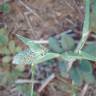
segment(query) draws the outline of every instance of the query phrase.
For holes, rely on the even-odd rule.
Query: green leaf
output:
[[[6,29],[4,28],[0,28],[0,35],[4,35],[6,33]]]
[[[70,71],[70,77],[74,82],[76,85],[80,85],[82,82],[80,76],[80,74],[77,68],[72,68]]]
[[[20,70],[14,69],[14,71],[8,72],[7,73],[7,84],[11,85],[15,83],[15,81],[17,78],[22,76],[22,72]]]
[[[4,12],[5,13],[9,13],[10,9],[10,7],[8,3],[5,3],[0,6],[0,11]]]
[[[75,43],[72,37],[67,35],[63,33],[61,36],[61,44],[64,50],[67,51],[71,50],[75,48]]]
[[[76,53],[71,51],[70,52],[66,52],[61,55],[61,56],[63,59],[68,61],[69,60],[80,59],[78,60],[86,59],[87,60],[96,61],[96,57],[87,53],[88,52],[80,51],[78,52],[80,53]]]
[[[49,52],[45,54],[41,54],[41,56],[39,53],[39,55],[35,53],[33,53],[30,49],[26,49],[26,50],[19,52],[13,59],[13,63],[16,64],[36,64],[44,62],[48,60],[54,59],[55,58],[59,56],[59,54],[55,53],[49,53]]]
[[[17,85],[16,88],[19,92],[23,93],[24,96],[31,96],[31,86],[27,84],[22,84],[24,85]],[[35,92],[34,95],[35,96]]]
[[[92,65],[89,61],[85,60],[81,60],[79,65],[79,69],[84,72],[88,72],[92,73]]]
[[[15,46],[15,53],[17,53],[21,51],[22,49],[22,48],[17,46],[16,48]]]
[[[34,58],[34,54],[30,49],[26,49],[26,50],[20,52],[15,56],[14,56],[13,60],[13,64],[32,64]]]
[[[75,52],[79,53],[78,52],[84,47],[84,45],[86,42],[88,38],[90,31],[89,29],[90,25],[89,27],[90,23],[89,20],[90,22],[90,0],[85,0],[86,2],[85,11],[85,15],[83,27],[81,41],[80,39],[79,45],[78,43],[76,50],[75,48]]]
[[[58,66],[59,66],[61,76],[65,76],[67,73],[67,67],[68,67],[66,63],[64,61],[60,61],[62,62],[59,62]]]
[[[7,80],[7,77],[6,72],[0,72],[0,85],[5,85]]]
[[[11,40],[8,45],[8,47],[10,51],[11,54],[14,54],[15,52],[15,44],[14,40]]]
[[[88,84],[93,83],[95,82],[95,79],[92,73],[88,72],[84,73],[83,72],[84,80],[87,82],[85,83],[90,83]]]
[[[96,49],[95,51],[96,47],[96,43],[93,43],[88,45],[82,50],[85,52],[90,53],[88,54],[92,55],[96,57]]]
[[[16,66],[16,69],[22,72],[23,70],[24,72],[25,66],[21,64],[20,64]]]
[[[83,28],[83,33],[82,31],[83,35],[84,37],[84,35],[89,33],[89,29],[90,21],[89,23],[90,19],[90,0],[86,0],[86,4],[85,8],[86,6],[85,11],[86,12],[85,15]]]
[[[96,32],[96,26],[95,28],[96,22],[96,0],[92,0],[94,1],[93,5],[93,9],[91,13],[91,14],[90,27],[90,31],[95,32]]]
[[[5,55],[9,55],[10,53],[9,49],[6,47],[2,47],[0,50],[0,54]]]
[[[2,58],[2,62],[5,63],[9,63],[10,62],[12,58],[9,56],[5,56]]]
[[[42,56],[36,57],[36,59],[34,59],[33,64],[38,64],[52,59],[60,57],[60,55],[56,53],[48,53],[50,52],[46,53],[46,54]]]
[[[8,43],[8,37],[5,35],[1,34],[0,37],[0,46],[5,45]]]
[[[49,43],[49,48],[53,50],[54,52],[61,53],[64,51],[60,46],[60,45],[59,41],[55,38],[53,37],[49,37],[48,41]]]
[[[32,52],[42,53],[43,52],[48,51],[47,48],[46,48],[43,46],[39,44],[34,43],[32,40],[19,35],[17,35],[18,38],[31,49]]]

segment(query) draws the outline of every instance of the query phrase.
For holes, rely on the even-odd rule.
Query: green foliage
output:
[[[31,92],[30,94],[31,90],[31,86],[28,84],[25,84],[21,85],[17,85],[16,89],[20,92],[23,93],[24,96],[31,96]],[[34,91],[33,96],[36,96],[36,93]]]
[[[16,41],[12,40],[10,42],[9,40],[8,47],[9,49],[11,54],[14,54],[15,50],[15,42]]]
[[[48,41],[49,43],[49,48],[54,52],[61,53],[65,51],[61,48],[59,41],[55,38],[53,37],[49,37]]]
[[[6,72],[0,72],[0,85],[5,85],[6,83],[7,78],[6,77]]]
[[[44,62],[51,59],[55,58],[59,56],[59,54],[55,53],[47,53],[43,55],[42,54],[40,55],[34,53],[29,49],[25,49],[27,50],[22,51],[16,55],[13,59],[13,63],[16,64],[36,64]]]
[[[79,51],[79,53],[75,53],[71,51],[67,52],[65,52],[62,54],[54,53],[49,51],[49,52],[45,50],[49,50],[43,46],[39,44],[34,43],[32,40],[26,38],[19,35],[17,35],[19,39],[21,39],[25,44],[29,46],[30,49],[25,50],[19,53],[14,57],[13,62],[13,63],[18,64],[30,64],[35,63],[33,64],[41,63],[48,60],[53,59],[57,57],[59,57],[64,58],[62,59],[69,61],[67,60],[74,59],[85,59],[89,60],[96,61],[96,57],[91,55],[86,52],[82,51]]]
[[[87,72],[92,73],[92,65],[89,61],[85,60],[81,60],[79,65],[79,69],[83,72]]]
[[[5,14],[10,12],[10,7],[8,3],[3,3],[5,4],[0,5],[0,11],[5,13]]]
[[[39,44],[34,43],[33,41],[29,39],[19,35],[16,36],[25,44],[29,47],[31,51],[37,54],[37,55],[46,53],[48,50],[48,49],[43,46]]]
[[[70,71],[70,77],[74,82],[76,85],[81,85],[82,83],[80,76],[80,74],[77,68],[72,68]]]
[[[72,37],[67,35],[63,33],[61,36],[61,45],[64,50],[64,51],[68,51],[74,49],[75,47],[75,42]]]
[[[21,76],[22,73],[20,71],[16,70],[15,70],[11,72],[6,71],[4,72],[0,72],[0,85],[9,85],[14,84],[14,81],[18,78],[16,77]]]
[[[11,56],[4,56],[2,59],[2,63],[10,63],[10,62],[12,58]]]
[[[79,66],[76,66],[71,69],[70,72],[71,79],[73,80],[75,84],[79,85],[82,84],[83,81],[86,81],[84,82],[91,84],[89,83],[94,83],[95,81],[95,79],[92,73],[93,72],[92,69],[92,65],[89,61],[85,60],[81,60],[79,64]]]
[[[83,51],[79,51],[79,53],[74,53],[76,52],[68,51],[70,52],[66,52],[62,54],[61,55],[62,58],[67,61],[77,59],[79,60],[80,58],[80,60],[85,59],[93,61],[96,61],[96,57],[92,55],[91,55],[88,53]]]
[[[15,53],[17,53],[21,51],[22,50],[21,47],[15,46]]]
[[[17,87],[16,87],[18,91],[24,94],[24,96],[31,96],[30,90],[31,92],[31,86],[27,85],[29,84],[24,84],[22,85],[17,85]]]
[[[1,46],[0,49],[0,54],[5,55],[10,55],[10,52],[8,48],[6,47],[8,46]]]
[[[60,71],[61,76],[64,76],[62,77],[66,76],[67,72],[67,65],[65,61],[59,61],[59,64],[58,64]]]
[[[85,52],[90,53],[88,54],[92,55],[96,57],[96,49],[95,51],[96,47],[96,43],[92,43],[88,45],[82,50]]]
[[[48,52],[48,49],[43,46],[39,44],[34,43],[33,41],[22,36],[18,35],[16,36],[21,40],[27,45],[28,45],[30,49],[25,50],[21,52],[14,57],[13,63],[20,64],[34,64],[41,63],[48,60],[55,58],[59,56],[59,54],[50,52]]]
[[[6,34],[6,30],[3,28],[1,29],[0,30],[0,46],[6,45],[8,42],[8,37],[4,34]]]
[[[1,63],[0,61],[1,65],[0,63],[0,70],[1,68],[0,73],[0,79],[1,77],[0,82],[0,84],[4,85],[8,84],[6,85],[10,84],[10,85],[14,83],[14,82],[17,78],[19,75],[20,77],[21,71],[17,72],[19,71],[17,70],[12,71],[11,66],[14,66],[11,64],[12,62],[11,63],[12,59],[13,56],[11,55],[13,55],[20,51],[21,48],[16,46],[15,42],[12,40],[11,41],[9,37],[8,39],[8,34],[6,29],[5,28],[1,28],[0,31],[0,57],[1,55],[0,59]],[[3,71],[2,73],[1,71],[2,69]]]
[[[91,13],[90,26],[90,31],[95,32],[96,32],[96,26],[95,28],[96,24],[96,0],[94,0],[93,8]]]
[[[86,83],[91,84],[91,83],[95,83],[95,79],[92,73],[88,72],[86,73],[84,73],[82,74],[84,79]]]
[[[86,10],[85,16],[83,28],[82,37],[79,44],[78,45],[75,51],[73,52],[74,47],[75,49],[75,44],[73,38],[70,37],[64,34],[61,35],[61,39],[60,42],[55,38],[54,37],[50,37],[49,39],[49,50],[48,49],[43,46],[39,44],[34,43],[33,41],[29,39],[19,35],[17,35],[18,38],[30,48],[23,51],[22,51],[16,55],[13,59],[13,63],[18,64],[32,64],[32,66],[36,64],[44,62],[48,60],[50,60],[56,58],[63,59],[61,60],[65,62],[59,62],[59,67],[61,71],[61,75],[63,76],[62,74],[66,75],[67,71],[67,65],[65,61],[78,60],[79,60],[79,63],[76,64],[76,66],[72,66],[72,67],[69,73],[71,80],[72,78],[72,83],[76,84],[77,85],[81,85],[84,80],[87,83],[93,83],[94,81],[94,77],[92,73],[92,66],[90,62],[91,61],[95,61],[96,61],[96,56],[95,52],[96,47],[95,44],[86,46],[83,50],[84,51],[80,50],[83,48],[86,41],[90,32],[89,29],[90,21],[89,23],[90,17],[90,0],[86,0],[86,5],[85,12]],[[51,48],[51,51],[48,51],[50,50]],[[72,94],[75,95],[77,94]],[[87,60],[91,60],[89,61]],[[32,71],[33,73],[33,70]]]

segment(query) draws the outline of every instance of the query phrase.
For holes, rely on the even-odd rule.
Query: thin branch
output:
[[[31,40],[35,43],[40,44],[48,44],[48,40]],[[86,44],[91,44],[96,42],[96,41],[87,41]],[[75,40],[75,43],[78,44],[79,42],[79,40]]]
[[[41,82],[34,80],[35,81],[29,80],[27,80],[19,79],[15,81],[16,84],[20,84],[29,83],[39,83]]]
[[[84,88],[83,88],[80,96],[85,96],[86,93],[89,85],[87,84],[85,84]]]
[[[52,74],[52,75],[48,77],[48,78],[41,86],[38,91],[40,94],[44,88],[55,78],[55,74]]]

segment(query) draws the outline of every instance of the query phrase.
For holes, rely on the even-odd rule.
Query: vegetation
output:
[[[50,65],[56,60],[57,65],[58,64],[60,71],[60,73],[58,74],[54,74],[58,77],[59,76],[67,79],[71,81],[71,83],[65,82],[64,88],[65,92],[69,92],[71,95],[72,96],[77,96],[78,92],[82,90],[80,89],[84,84],[85,86],[90,84],[95,83],[95,79],[93,73],[93,67],[94,63],[96,60],[96,45],[94,42],[90,44],[86,44],[88,38],[91,33],[96,31],[95,26],[96,12],[95,10],[96,0],[94,0],[94,5],[92,13],[90,13],[90,0],[85,0],[85,5],[86,3],[85,10],[85,14],[82,32],[82,36],[80,42],[78,43],[76,43],[74,39],[70,36],[64,33],[64,32],[60,34],[60,38],[59,39],[54,36],[50,36],[48,39],[48,47],[46,47],[40,44],[35,43],[33,40],[27,38],[17,34],[17,38],[21,40],[23,43],[29,47],[23,51],[21,51],[21,48],[17,46],[15,41],[8,38],[9,33],[8,35],[6,28],[0,28],[0,55],[2,58],[2,60],[0,66],[3,70],[7,70],[1,73],[0,71],[0,84],[4,85],[7,84],[13,84],[16,79],[22,75],[22,70],[24,70],[24,66],[27,64],[32,67],[31,68],[32,75],[31,78],[31,84],[23,84],[21,85],[17,84],[16,86],[17,90],[24,94],[24,96],[36,96],[36,92],[34,89],[35,84],[36,66],[45,62],[49,64]],[[2,13],[7,14],[10,12],[10,8],[8,4],[6,3],[2,4],[4,5],[0,5],[0,12],[4,12]],[[14,67],[13,63],[16,64],[17,67],[18,68],[13,70],[9,67],[13,66]],[[13,57],[14,55],[14,59]]]

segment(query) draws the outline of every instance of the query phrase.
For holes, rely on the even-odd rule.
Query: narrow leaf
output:
[[[66,52],[61,55],[61,57],[65,60],[69,61],[70,60],[79,59],[80,60],[84,59],[94,61],[96,61],[96,57],[85,52],[81,51],[79,53],[75,53],[70,51],[71,52]]]
[[[19,35],[16,36],[25,44],[29,47],[32,52],[39,53],[43,53],[47,51],[49,50],[43,46],[39,44],[34,43],[33,41],[29,39]]]

